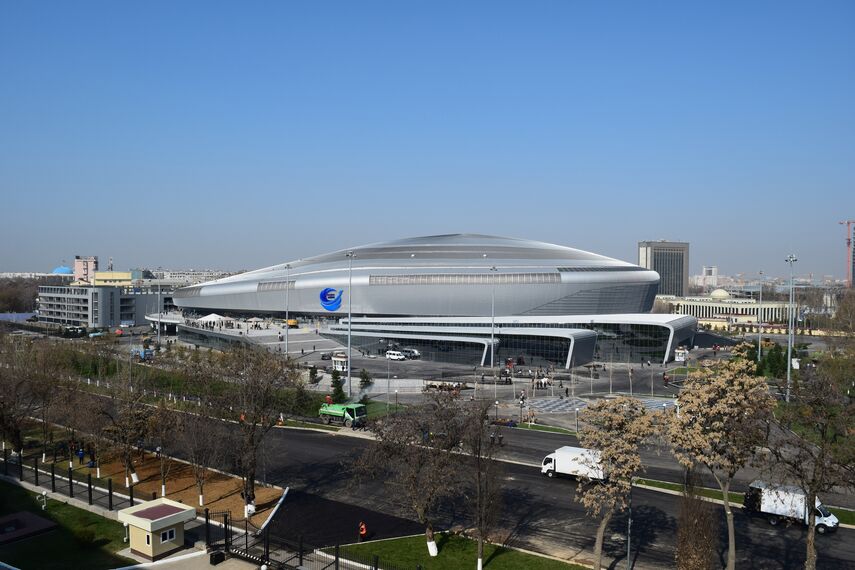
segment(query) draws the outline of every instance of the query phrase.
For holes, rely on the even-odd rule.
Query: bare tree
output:
[[[677,570],[713,570],[718,566],[716,556],[719,539],[719,528],[718,521],[713,504],[705,500],[697,494],[697,489],[700,485],[700,479],[695,471],[687,468],[686,473],[684,491],[680,501],[677,530],[677,544],[675,554],[675,561]]]
[[[235,462],[243,481],[243,496],[245,504],[245,517],[255,513],[255,482],[259,450],[265,437],[276,424],[280,413],[288,404],[285,400],[285,388],[295,385],[298,374],[289,362],[268,351],[251,347],[239,347],[224,353],[217,367],[227,387],[226,392],[231,403],[238,413],[239,439],[233,449]]]
[[[455,494],[458,477],[456,470],[459,464],[452,451],[459,450],[462,436],[462,421],[454,395],[441,393],[431,395],[429,402],[423,406],[411,407],[378,421],[373,422],[369,427],[376,437],[376,444],[367,447],[355,464],[356,475],[365,475],[375,478],[383,477],[387,486],[392,489],[391,496],[416,515],[417,519],[424,527],[428,550],[431,556],[437,555],[433,523],[438,506]]]
[[[477,570],[482,570],[484,554],[484,544],[493,528],[501,506],[500,465],[493,457],[498,448],[498,442],[501,438],[500,427],[489,427],[489,418],[490,402],[474,401],[465,405],[462,439],[463,447],[468,456],[463,456],[464,468],[463,472],[471,482],[471,505],[474,512],[474,526],[478,540]]]
[[[172,455],[179,439],[182,425],[178,418],[179,414],[168,407],[165,400],[161,399],[156,408],[150,417],[147,431],[151,445],[155,450],[158,463],[161,485],[161,497],[167,496],[166,482],[174,463]]]
[[[4,438],[9,439],[13,450],[19,453],[23,452],[24,438],[23,431],[25,423],[31,416],[38,415],[43,405],[44,394],[35,386],[40,384],[39,379],[43,377],[42,372],[48,353],[41,344],[30,340],[21,340],[3,335],[0,338],[0,429]]]
[[[647,412],[642,402],[634,398],[622,396],[612,400],[601,400],[586,408],[579,417],[585,422],[580,435],[580,442],[583,448],[600,451],[600,464],[607,467],[605,480],[580,482],[576,498],[586,509],[589,515],[600,518],[595,541],[595,569],[599,570],[602,566],[602,550],[605,531],[614,514],[621,512],[626,509],[633,479],[644,470],[640,455],[640,446],[652,433],[652,415]]]
[[[145,440],[152,410],[145,402],[143,389],[140,382],[132,376],[132,367],[128,366],[127,374],[113,380],[110,385],[109,398],[99,398],[100,408],[99,412],[105,420],[104,435],[111,443],[124,468],[125,474],[125,486],[138,483],[139,479],[133,461],[134,453]]]
[[[817,495],[839,487],[855,485],[855,404],[846,391],[851,388],[852,372],[855,368],[855,353],[833,355],[821,360],[816,368],[803,368],[793,383],[791,402],[781,404],[779,419],[789,429],[783,429],[776,444],[770,447],[774,461],[773,469],[782,477],[793,482],[805,492],[807,505],[814,506]],[[815,527],[816,510],[809,507],[805,569],[814,570],[818,559],[815,544],[815,531],[826,532],[825,527]]]
[[[736,473],[745,466],[759,445],[764,443],[774,403],[764,379],[756,377],[754,363],[743,358],[735,358],[710,369],[702,369],[691,374],[679,394],[677,409],[666,414],[666,433],[675,456],[685,467],[690,468],[697,464],[707,466],[721,489],[728,530],[728,548],[727,569],[734,570],[736,557],[734,520],[728,497],[731,483]]]
[[[191,466],[193,476],[198,492],[198,500],[200,508],[206,504],[204,495],[205,485],[211,473],[210,468],[219,463],[225,455],[229,433],[222,421],[196,414],[185,413],[180,415],[181,426],[177,445],[184,453]]]

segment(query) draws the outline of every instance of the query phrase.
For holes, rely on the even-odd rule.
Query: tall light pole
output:
[[[285,306],[286,312],[286,317],[285,346],[286,360],[289,356],[289,331],[290,327],[289,322],[289,310],[290,272],[291,267],[290,264],[286,264],[285,268],[286,270],[286,280],[285,284],[286,292]]]
[[[349,260],[349,273],[348,296],[348,334],[347,357],[347,372],[348,394],[349,399],[352,395],[352,384],[351,380],[352,356],[351,328],[352,322],[352,263],[354,255],[354,251],[348,251],[346,254]]]
[[[762,310],[762,303],[763,281],[763,271],[759,271],[760,280],[760,284],[758,316],[758,341],[757,356],[758,364],[761,360],[762,356],[762,323],[763,319]]]
[[[491,291],[491,356],[490,360],[491,366],[491,371],[495,380],[494,358],[495,346],[494,336],[495,318],[495,293],[496,277],[497,269],[495,265],[490,267],[492,286]]]
[[[790,285],[788,309],[788,338],[787,361],[787,377],[785,398],[786,402],[790,402],[791,382],[792,354],[793,341],[794,313],[793,308],[794,292],[793,269],[793,263],[797,262],[795,255],[791,254],[784,260],[789,264],[790,272]]]

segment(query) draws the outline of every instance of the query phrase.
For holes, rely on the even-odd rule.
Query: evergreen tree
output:
[[[346,401],[347,397],[343,389],[343,383],[341,379],[341,373],[337,370],[333,370],[331,377],[331,383],[333,392],[332,397],[334,403],[342,403]]]

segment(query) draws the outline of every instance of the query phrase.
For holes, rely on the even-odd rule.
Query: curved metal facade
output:
[[[469,234],[455,234],[406,239],[362,246],[248,272],[176,291],[173,302],[181,308],[200,311],[211,310],[249,313],[284,314],[287,301],[290,313],[346,316],[351,300],[353,315],[380,316],[489,316],[494,293],[496,316],[533,315],[614,314],[648,312],[652,307],[659,281],[658,273],[628,263],[572,248],[528,240]],[[349,283],[352,261],[352,299]]]

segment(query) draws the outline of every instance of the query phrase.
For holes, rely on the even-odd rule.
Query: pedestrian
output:
[[[359,542],[364,542],[367,537],[367,526],[364,521],[360,521],[358,527],[358,536]]]
[[[566,387],[565,390],[565,396],[569,398],[569,387]]]

